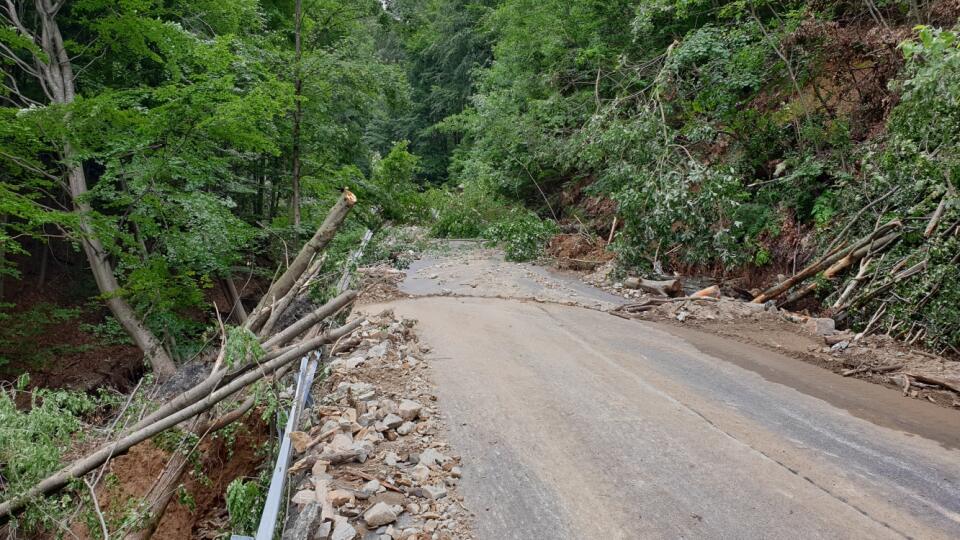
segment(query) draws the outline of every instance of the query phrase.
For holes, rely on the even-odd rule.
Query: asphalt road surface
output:
[[[543,274],[506,298],[447,296],[427,296],[390,303],[398,314],[418,319],[421,339],[432,347],[432,373],[453,448],[463,456],[462,494],[477,517],[478,536],[483,539],[792,538],[960,538],[960,413],[902,397],[894,391],[837,375],[790,358],[718,338],[614,317],[596,309],[517,299],[543,290],[573,290],[582,304],[614,301],[609,296],[584,290],[564,277]],[[417,264],[404,286],[417,294],[495,292],[497,287],[479,277],[510,285],[530,271],[483,257],[459,258]]]

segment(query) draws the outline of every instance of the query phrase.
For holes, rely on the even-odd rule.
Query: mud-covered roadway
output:
[[[400,289],[413,296],[388,303],[399,315],[419,319],[421,339],[433,348],[429,359],[453,448],[464,456],[463,496],[477,515],[477,534],[483,539],[576,538],[960,538],[960,414],[859,380],[847,379],[798,360],[711,335],[614,317],[604,312],[623,300],[537,266],[506,263],[496,253],[462,246],[451,254],[414,262]]]

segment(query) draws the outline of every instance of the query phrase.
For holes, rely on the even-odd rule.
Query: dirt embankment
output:
[[[623,316],[694,328],[780,353],[830,370],[842,376],[852,376],[900,390],[904,395],[952,408],[960,407],[960,363],[906,345],[882,334],[864,335],[845,330],[837,330],[832,319],[806,316],[771,306],[722,297],[718,298],[678,298],[655,305],[645,304],[649,299],[625,306],[619,313]]]

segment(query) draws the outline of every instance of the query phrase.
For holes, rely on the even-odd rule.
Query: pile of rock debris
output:
[[[420,356],[429,349],[419,344],[412,330],[415,320],[399,320],[389,311],[369,319],[351,351],[342,352],[328,365],[328,376],[313,394],[321,399],[307,411],[301,427],[292,437],[296,454],[290,470],[293,495],[283,539],[316,539],[411,540],[471,538],[471,517],[456,489],[461,473],[459,456],[453,454],[442,438],[442,428],[435,404],[436,398],[426,377],[427,366]]]

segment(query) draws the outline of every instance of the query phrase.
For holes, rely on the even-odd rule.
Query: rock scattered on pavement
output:
[[[342,353],[329,364],[329,375],[320,388],[313,389],[319,402],[305,412],[301,432],[294,436],[297,451],[291,468],[292,500],[284,540],[448,540],[472,538],[472,514],[467,511],[456,488],[463,473],[459,456],[445,443],[434,394],[427,379],[428,365],[421,358],[427,347],[420,345],[412,329],[416,321],[397,319],[388,311],[361,328],[359,344],[352,350]]]

